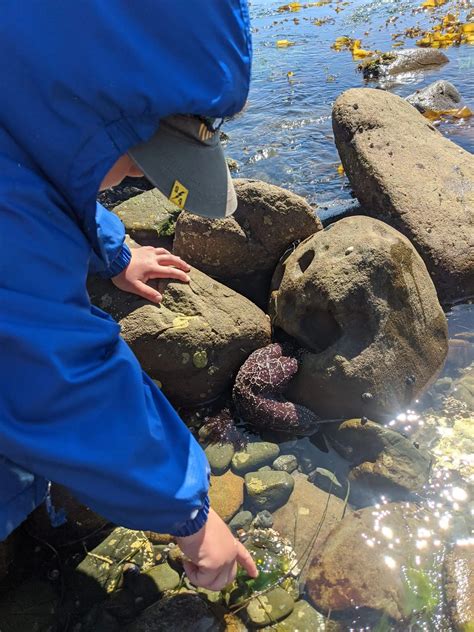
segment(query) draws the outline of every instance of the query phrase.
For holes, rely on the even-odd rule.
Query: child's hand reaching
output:
[[[183,562],[187,576],[193,584],[214,591],[219,591],[234,580],[238,564],[243,567],[250,577],[255,578],[259,574],[256,566],[248,550],[234,537],[225,523],[211,508],[207,521],[200,531],[190,536],[177,538],[178,545],[190,561]]]
[[[152,279],[164,278],[175,279],[187,283],[190,279],[186,273],[190,271],[190,266],[179,257],[172,254],[164,248],[156,248],[148,246],[130,249],[132,257],[128,266],[118,275],[112,278],[114,284],[123,291],[133,293],[158,304],[162,299],[162,294],[146,283]]]

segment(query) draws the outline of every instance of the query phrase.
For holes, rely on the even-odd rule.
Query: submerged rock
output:
[[[280,471],[285,471],[291,474],[294,471],[298,468],[298,462],[296,456],[290,454],[282,455],[275,459],[272,465],[273,469]]]
[[[315,610],[307,601],[301,600],[296,603],[291,614],[282,621],[279,622],[275,625],[264,629],[275,632],[328,632],[333,629],[327,621],[326,617]]]
[[[224,521],[228,522],[239,510],[242,505],[244,497],[244,479],[228,470],[226,473],[220,476],[211,476],[210,481],[209,496],[212,507]]]
[[[286,618],[293,610],[295,604],[291,596],[281,587],[277,587],[254,599],[251,600],[245,609],[248,620],[254,626],[258,628],[271,624]]]
[[[245,486],[248,504],[251,510],[259,511],[265,509],[272,512],[286,503],[293,490],[294,484],[294,480],[292,476],[286,472],[268,471],[254,472],[245,474]]]
[[[273,462],[279,454],[280,450],[278,445],[274,443],[260,441],[253,443],[249,443],[243,451],[236,452],[232,459],[232,470],[238,474],[242,475],[248,472],[255,471],[261,467]]]
[[[285,398],[284,391],[298,370],[298,361],[293,357],[286,355],[281,345],[274,343],[252,353],[240,369],[237,375],[233,390],[233,398],[237,413],[248,423],[262,430],[270,430],[299,435],[311,435],[318,431],[318,417],[308,408],[293,403]]]
[[[461,632],[469,632],[474,629],[474,543],[472,541],[457,543],[447,555],[445,561],[446,596],[451,619],[453,625],[455,630]]]
[[[221,624],[206,601],[195,593],[188,593],[184,592],[158,601],[145,610],[133,623],[126,628],[126,632],[222,632]]]
[[[419,48],[412,49],[405,49],[398,51],[391,51],[369,59],[361,64],[359,68],[362,72],[365,79],[378,79],[397,75],[403,73],[421,72],[433,69],[443,65],[450,60],[442,51],[432,48],[423,49]]]
[[[381,494],[390,499],[399,499],[409,492],[421,492],[430,475],[431,458],[427,452],[415,446],[412,441],[395,431],[373,422],[359,419],[352,419],[344,422],[336,428],[332,428],[329,435],[335,449],[352,463],[348,479],[355,484],[356,494],[373,497]]]
[[[433,285],[422,260],[406,238],[385,223],[367,217],[356,216],[339,221],[303,242],[275,271],[270,311],[273,323],[295,339],[304,348],[299,357],[299,369],[286,391],[287,398],[306,407],[323,419],[368,416],[379,420],[404,408],[426,387],[439,371],[447,354],[447,324]]]
[[[430,610],[436,607],[438,599],[430,574],[439,572],[434,562],[434,555],[429,546],[417,548],[417,541],[432,538],[434,521],[415,506],[407,503],[388,503],[377,509],[372,507],[357,511],[347,516],[328,536],[323,547],[313,559],[308,573],[307,588],[310,599],[316,607],[324,612],[337,612],[362,607],[373,609],[398,621],[409,620],[415,611],[422,609]]]
[[[423,258],[443,302],[453,301],[474,295],[474,252],[471,235],[472,217],[474,206],[474,156],[441,135],[430,122],[399,96],[381,90],[363,89],[351,89],[342,94],[335,103],[333,111],[333,126],[336,143],[344,168],[356,195],[366,212],[388,222],[408,237]]]
[[[445,80],[439,80],[425,87],[406,97],[407,101],[422,113],[430,113],[439,114],[459,109],[462,101],[461,95],[453,84]]]
[[[239,206],[233,216],[220,220],[207,219],[184,212],[177,221],[174,252],[192,265],[246,296],[263,308],[266,306],[271,276],[280,256],[294,241],[303,239],[322,228],[313,208],[300,196],[270,184],[252,180],[234,180]]]
[[[222,444],[212,444],[205,449],[205,453],[209,463],[212,473],[216,475],[220,475],[227,471],[234,455],[235,450],[233,445],[228,443]]]
[[[190,272],[191,284],[163,281],[157,285],[164,298],[160,305],[153,304],[136,296],[122,292],[107,281],[95,280],[91,300],[111,313],[121,326],[121,334],[129,344],[146,372],[161,383],[164,392],[176,405],[197,404],[215,398],[228,387],[238,369],[252,351],[270,342],[270,323],[268,317],[257,307],[247,299],[198,271],[194,269]]]
[[[301,566],[313,558],[330,532],[342,519],[345,512],[351,512],[351,508],[346,508],[343,500],[320,489],[308,481],[303,474],[294,474],[294,490],[287,503],[273,513],[273,528],[292,543]]]

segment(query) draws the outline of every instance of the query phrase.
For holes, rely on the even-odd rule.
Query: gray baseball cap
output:
[[[214,120],[195,116],[175,115],[161,120],[159,129],[150,140],[132,148],[128,153],[147,178],[167,197],[180,208],[208,218],[223,218],[233,213],[237,206],[237,200],[232,181],[219,138],[219,131],[213,126]]]

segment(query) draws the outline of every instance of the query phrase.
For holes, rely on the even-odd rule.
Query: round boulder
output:
[[[398,75],[404,73],[417,73],[435,69],[449,62],[449,58],[442,51],[432,48],[412,48],[383,53],[360,64],[359,68],[363,73],[365,79],[374,79],[388,77]]]
[[[439,80],[419,90],[405,98],[409,103],[415,107],[422,113],[431,113],[438,114],[458,110],[461,106],[462,98],[459,92],[453,84],[445,80]]]
[[[161,384],[163,391],[175,405],[199,404],[217,397],[230,385],[234,375],[251,352],[270,343],[270,321],[262,311],[247,299],[195,269],[189,273],[191,280],[189,284],[177,282],[162,281],[157,285],[164,299],[158,306],[137,296],[122,292],[107,281],[96,279],[90,289],[93,302],[110,313],[120,323],[122,336],[130,346],[146,372]]]
[[[177,220],[175,233],[174,252],[192,265],[246,296],[262,307],[266,306],[270,281],[275,267],[280,257],[293,242],[303,239],[320,230],[322,226],[313,209],[302,197],[276,186],[259,181],[236,179],[234,183],[238,200],[238,208],[231,217],[216,220],[208,219],[188,213],[182,213]]]
[[[274,273],[270,310],[274,324],[291,336],[302,346],[298,372],[286,391],[287,398],[313,410],[318,416],[328,418],[369,416],[378,420],[403,409],[427,386],[441,368],[447,353],[447,323],[425,265],[409,241],[395,230],[378,220],[357,216],[339,221],[303,242]]]

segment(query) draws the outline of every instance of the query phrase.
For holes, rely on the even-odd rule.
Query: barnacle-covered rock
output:
[[[261,429],[266,429],[301,435],[311,435],[317,431],[319,418],[315,414],[305,407],[288,401],[283,394],[285,389],[298,370],[298,362],[296,358],[285,355],[281,345],[274,343],[252,353],[238,372],[233,391],[233,398],[237,411],[245,421]]]

